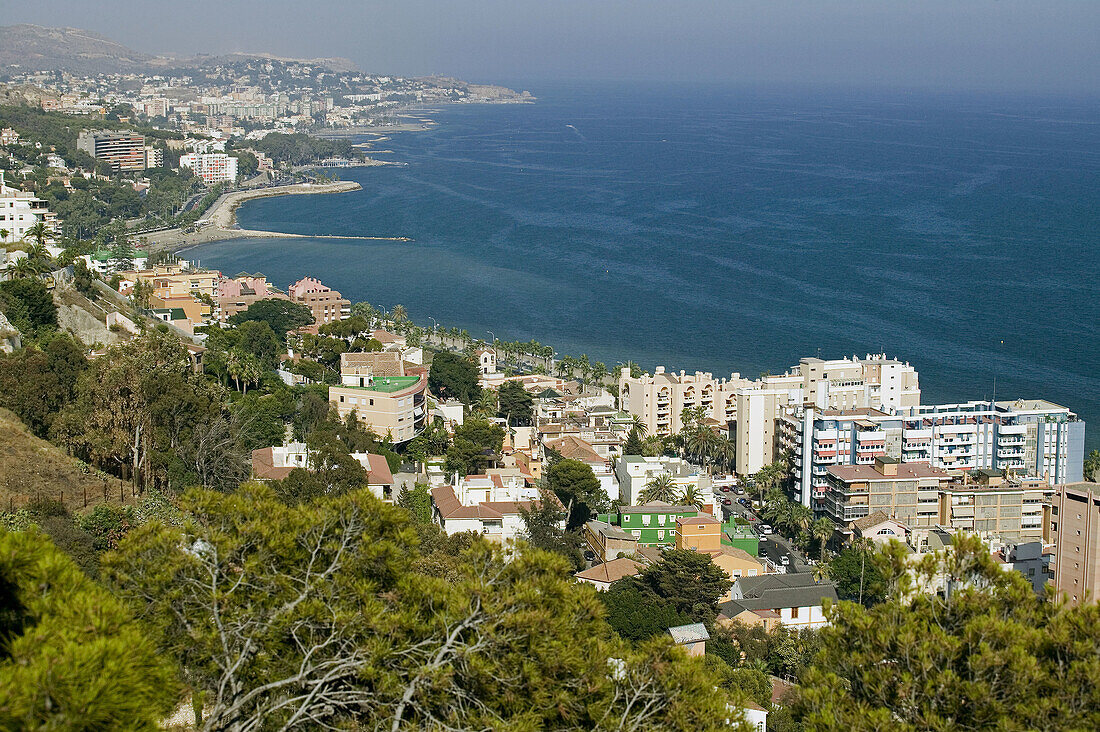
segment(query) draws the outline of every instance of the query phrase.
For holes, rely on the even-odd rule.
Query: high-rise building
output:
[[[710,373],[672,374],[659,367],[654,374],[633,378],[625,368],[619,378],[620,399],[624,410],[639,416],[652,434],[667,435],[677,433],[682,426],[680,414],[685,407],[704,407],[708,416],[728,428],[736,443],[736,471],[743,474],[752,474],[778,457],[776,423],[784,407],[808,404],[820,409],[849,409],[870,408],[899,409],[920,405],[920,391],[917,370],[909,364],[889,358],[884,354],[870,354],[862,358],[856,357],[828,360],[806,357],[784,374],[763,376],[756,380],[748,380],[735,373],[728,379],[716,380]]]
[[[871,465],[879,457],[894,458],[906,463],[922,463],[941,470],[958,471],[989,469],[1041,479],[1049,485],[1080,480],[1084,455],[1084,424],[1068,408],[1042,400],[1019,400],[1008,402],[971,402],[963,404],[915,406],[891,412],[868,408],[849,410],[819,410],[805,405],[786,408],[779,420],[778,445],[792,456],[796,498],[819,513],[825,511],[826,471],[833,465]]]
[[[1053,497],[1050,518],[1050,527],[1055,549],[1051,564],[1054,575],[1053,583],[1056,591],[1064,596],[1073,605],[1100,601],[1100,484],[1079,482],[1071,484],[1058,485]]]
[[[77,147],[96,159],[105,161],[116,171],[138,171],[146,168],[145,138],[141,135],[129,132],[99,131],[84,131],[79,132]]]
[[[202,179],[205,184],[209,186],[224,182],[233,182],[237,179],[238,158],[222,153],[189,153],[181,156],[180,161],[180,166],[190,169],[196,176]]]
[[[395,444],[407,442],[422,432],[428,420],[425,398],[427,383],[426,369],[416,369],[406,373],[400,354],[395,352],[375,352],[371,353],[341,353],[341,385],[329,388],[329,401],[337,410],[342,421],[354,412],[358,421]]]

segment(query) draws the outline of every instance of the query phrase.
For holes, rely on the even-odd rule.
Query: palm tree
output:
[[[639,497],[643,503],[647,503],[651,501],[661,501],[667,503],[672,503],[677,500],[677,491],[672,476],[666,473],[657,476],[650,480],[645,486]]]
[[[1100,475],[1100,450],[1092,450],[1085,459],[1083,472],[1085,480],[1093,482],[1097,482]]]
[[[701,509],[703,505],[703,500],[702,495],[697,485],[692,484],[685,487],[683,494],[680,500],[681,505],[692,505]]]
[[[821,559],[824,554],[826,544],[833,534],[835,527],[832,521],[825,516],[814,521],[808,526],[807,530],[812,541],[816,543],[818,547],[818,558]]]
[[[648,427],[640,415],[632,414],[631,417],[631,429],[636,430],[640,437],[645,437],[648,431]]]
[[[38,221],[24,232],[24,239],[29,238],[33,240],[39,247],[44,247],[47,239],[54,237],[51,231],[43,221]]]
[[[8,275],[14,279],[19,278],[23,278],[28,279],[36,277],[41,273],[38,262],[30,257],[21,257],[13,263],[9,264],[5,269]]]
[[[731,470],[736,458],[736,446],[735,442],[727,438],[719,438],[712,448],[711,454],[713,462],[717,465],[721,466],[724,470]]]
[[[685,443],[686,450],[691,454],[697,457],[702,464],[709,469],[709,458],[715,445],[722,439],[711,429],[705,426],[699,426],[686,436]]]
[[[809,530],[814,521],[813,512],[807,507],[799,503],[792,501],[789,519],[791,529],[800,532]]]
[[[6,241],[8,237],[11,232],[6,229],[0,228],[0,242]]]

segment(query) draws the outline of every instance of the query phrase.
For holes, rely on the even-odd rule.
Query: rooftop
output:
[[[627,557],[622,557],[597,565],[586,570],[575,573],[574,578],[604,583],[611,583],[628,576],[636,576],[644,565]]]
[[[710,640],[710,637],[703,623],[696,623],[681,626],[670,627],[668,631],[674,642],[678,644],[685,644]]]
[[[897,475],[887,475],[880,471],[873,465],[834,465],[827,468],[829,473],[847,482],[870,481],[893,481],[910,480],[922,478],[935,478],[947,480],[952,477],[947,471],[933,467],[926,463],[897,463]]]
[[[415,386],[420,380],[420,376],[405,376],[403,377],[386,377],[373,379],[371,385],[362,387],[342,385],[340,388],[387,393],[392,393],[404,390]]]

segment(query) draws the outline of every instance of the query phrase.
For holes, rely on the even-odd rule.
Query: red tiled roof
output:
[[[474,506],[465,506],[459,502],[452,486],[440,486],[432,490],[432,497],[437,509],[444,519],[501,519],[506,514],[512,515],[520,513],[520,509],[530,509],[538,504],[534,501],[509,501],[487,502],[480,503]]]
[[[574,578],[604,583],[610,583],[628,576],[636,576],[644,565],[626,557],[621,557],[604,563],[596,565],[589,569],[575,573]]]
[[[254,478],[265,480],[280,480],[286,478],[292,471],[294,467],[275,467],[273,457],[273,447],[256,449],[252,451],[252,470]]]
[[[383,455],[368,454],[369,469],[368,484],[373,485],[393,485],[394,479],[388,463]]]

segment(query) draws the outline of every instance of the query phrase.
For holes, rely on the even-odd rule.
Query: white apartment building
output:
[[[784,374],[764,376],[756,380],[749,380],[735,373],[728,379],[715,380],[708,372],[669,374],[660,366],[653,375],[633,378],[625,368],[620,374],[619,383],[621,406],[625,410],[642,418],[652,434],[664,435],[673,434],[682,428],[681,409],[702,406],[708,416],[728,426],[736,444],[736,471],[742,474],[752,474],[777,458],[776,422],[785,407],[811,404],[820,409],[840,409],[875,408],[900,409],[920,405],[919,375],[911,364],[890,358],[883,354],[868,354],[863,358],[855,357],[829,360],[806,357]]]
[[[615,467],[615,475],[618,482],[619,492],[618,498],[623,506],[634,506],[641,505],[640,495],[650,481],[659,476],[666,474],[671,476],[676,487],[681,493],[689,487],[697,487],[703,498],[708,499],[711,493],[711,484],[709,478],[694,466],[680,458],[663,456],[649,457],[630,455],[619,458]]]
[[[223,153],[190,153],[180,156],[180,166],[189,169],[207,185],[211,186],[222,182],[232,182],[236,180],[238,159]]]
[[[905,463],[921,463],[946,471],[999,470],[1015,475],[1039,478],[1049,485],[1082,480],[1085,423],[1067,408],[1041,399],[992,402],[976,401],[963,404],[914,406],[894,411],[874,409],[822,410],[809,406],[792,406],[784,409],[778,423],[778,447],[793,454],[793,471],[796,482],[796,499],[821,512],[827,488],[826,472],[831,465],[872,465],[878,457],[894,458]]]
[[[46,201],[38,198],[32,193],[6,186],[0,178],[0,230],[7,232],[0,240],[6,242],[15,242],[24,238],[28,230],[40,221],[45,223],[53,230],[57,216],[48,210],[48,205]]]

